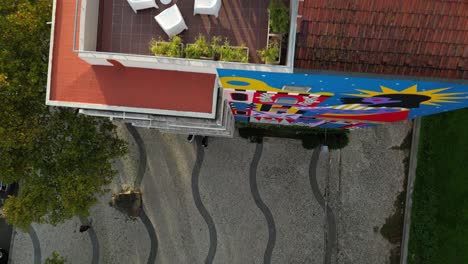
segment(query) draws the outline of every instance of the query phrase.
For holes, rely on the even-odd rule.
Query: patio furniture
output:
[[[218,18],[219,11],[221,7],[222,1],[223,0],[195,0],[194,5],[194,15],[198,14],[213,15]]]
[[[162,28],[170,38],[180,33],[184,30],[188,29],[187,25],[186,25],[181,13],[178,7],[174,4],[173,6],[166,9],[156,16],[155,15],[155,19]]]
[[[158,8],[157,4],[156,4],[155,0],[127,0],[128,3],[134,11],[136,14],[138,10],[140,10],[150,8]]]

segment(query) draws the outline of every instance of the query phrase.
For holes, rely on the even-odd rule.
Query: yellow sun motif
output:
[[[449,89],[451,88],[442,88],[430,90],[422,91],[417,91],[417,85],[414,85],[401,91],[398,91],[384,86],[380,86],[382,92],[376,91],[372,91],[360,89],[356,89],[364,94],[345,94],[348,95],[358,97],[370,97],[389,94],[405,94],[418,95],[422,95],[430,97],[430,99],[420,103],[425,105],[440,106],[436,103],[459,103],[452,100],[463,99],[465,98],[461,97],[457,97],[456,95],[464,94],[466,93],[438,93]]]

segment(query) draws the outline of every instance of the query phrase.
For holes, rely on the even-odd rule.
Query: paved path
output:
[[[240,139],[216,139],[212,138],[208,147],[204,149],[204,161],[200,172],[199,187],[202,200],[213,219],[217,232],[217,250],[213,263],[255,263],[261,263],[268,239],[268,228],[262,213],[257,207],[251,192],[249,173],[256,145]]]
[[[95,231],[94,228],[90,227],[86,232],[88,233],[91,242],[92,248],[92,253],[93,251],[92,258],[92,264],[99,264],[99,244],[97,236]],[[88,219],[81,217],[79,218],[82,225],[91,225],[90,221]]]
[[[140,190],[142,181],[147,169],[147,154],[145,145],[139,133],[135,127],[127,123],[126,127],[130,134],[133,138],[136,144],[138,151],[139,156],[137,174],[134,183],[134,189]],[[150,240],[150,250],[147,262],[149,264],[153,264],[156,259],[158,247],[158,241],[157,236],[154,225],[148,217],[143,206],[140,217],[148,233]]]
[[[34,259],[34,264],[41,264],[41,249],[39,240],[36,232],[33,226],[30,226],[28,233],[31,239],[33,245]]]
[[[330,264],[331,262],[332,252],[334,248],[336,248],[337,241],[336,240],[336,222],[335,217],[332,210],[328,205],[320,190],[319,185],[317,179],[317,170],[318,162],[320,155],[320,148],[314,149],[309,168],[309,176],[311,188],[315,198],[320,205],[320,207],[324,210],[326,222],[325,243],[325,251],[324,264]]]
[[[204,156],[204,148],[201,144],[201,139],[197,138],[195,142],[197,151],[197,157],[192,174],[192,179],[191,183],[194,202],[200,214],[203,218],[208,228],[209,232],[209,248],[205,263],[209,264],[213,263],[213,260],[215,256],[217,247],[217,234],[215,225],[213,219],[204,205],[200,196],[199,183],[200,170],[203,162]]]
[[[338,151],[330,151],[329,155],[332,160],[332,166],[330,166],[330,178],[329,191],[327,197],[336,219],[337,235],[337,241],[336,254],[332,254],[332,263],[342,264],[349,263],[371,264],[380,263],[389,263],[391,251],[398,246],[390,243],[381,233],[381,229],[389,216],[393,215],[395,208],[395,200],[404,187],[405,171],[403,161],[407,154],[399,148],[411,127],[406,121],[369,128],[351,131],[349,135],[350,141],[347,147]]]
[[[203,152],[202,148],[197,150],[195,144],[188,143],[184,136],[179,136],[171,134],[162,134],[155,130],[138,129],[144,142],[147,153],[147,169],[142,181],[141,189],[143,194],[144,205],[146,214],[156,228],[158,239],[158,252],[155,263],[204,263],[209,255],[211,245],[210,240],[210,231],[205,220],[200,213],[194,200],[193,185],[199,178],[196,163],[201,164],[204,158],[196,152]]]
[[[141,220],[143,223],[148,233],[150,240],[150,250],[149,255],[147,259],[147,264],[154,264],[156,259],[158,246],[158,241],[154,225],[150,220],[147,215],[145,211],[146,210],[141,210],[140,215]]]
[[[304,149],[299,141],[293,140],[270,138],[265,138],[263,144],[263,152],[257,170],[257,181],[259,191],[264,202],[270,209],[275,223],[276,233],[276,240],[271,259],[271,263],[323,263],[324,257],[324,212],[315,198],[310,187],[309,174],[309,169],[312,151]],[[317,179],[323,191],[324,175],[317,175]]]
[[[147,150],[148,166],[145,176],[142,181],[142,189],[148,217],[157,228],[159,243],[158,255],[155,263],[294,263],[322,263],[324,258],[324,224],[325,214],[319,203],[314,199],[309,180],[309,168],[312,152],[302,148],[300,142],[269,139],[263,144],[254,144],[242,139],[210,139],[208,148],[203,148],[198,140],[193,143],[188,143],[184,136],[162,134],[156,131],[138,130]],[[323,184],[325,180],[323,175],[316,175],[318,181]]]
[[[209,148],[201,148],[199,142],[188,143],[184,135],[165,134],[154,130],[121,127],[120,131],[130,142],[130,155],[116,163],[119,173],[109,187],[112,191],[102,196],[91,210],[94,234],[77,232],[80,224],[78,217],[56,227],[46,225],[34,225],[36,236],[20,233],[16,234],[13,252],[16,264],[39,262],[55,250],[76,264],[106,263],[141,263],[154,264],[175,263],[186,264],[219,263],[223,264],[266,263],[280,264],[289,263],[386,263],[391,246],[377,231],[392,212],[394,199],[400,190],[402,179],[398,173],[404,169],[401,160],[405,154],[393,147],[400,144],[405,135],[404,124],[351,132],[350,145],[342,151],[326,153],[304,149],[299,141],[283,139],[265,138],[261,145],[239,138],[230,139],[210,138]],[[140,188],[143,194],[144,211],[139,219],[131,221],[127,216],[108,206],[112,193],[122,190],[126,186]],[[328,154],[333,163],[329,165]]]
[[[268,226],[268,240],[267,245],[265,250],[263,262],[266,264],[271,263],[271,259],[274,247],[276,240],[276,232],[275,223],[271,212],[269,208],[263,201],[259,192],[257,184],[257,169],[262,153],[263,147],[263,143],[258,143],[256,146],[254,157],[251,164],[250,171],[250,184],[252,195],[254,199],[256,205],[262,212],[264,216]]]
[[[369,168],[369,174],[356,174],[356,170],[350,170],[353,176],[343,177],[339,174],[328,178],[329,160],[328,153],[303,149],[299,141],[283,139],[266,138],[262,144],[251,143],[247,140],[239,138],[230,139],[210,138],[209,148],[203,148],[199,141],[188,143],[185,136],[161,133],[155,130],[126,127],[132,154],[128,160],[122,160],[119,164],[119,176],[110,188],[115,192],[129,180],[128,186],[140,188],[143,194],[144,210],[137,221],[130,221],[124,215],[107,205],[111,193],[104,195],[92,210],[93,227],[88,234],[75,233],[73,245],[83,244],[92,246],[84,259],[78,260],[75,253],[67,254],[72,246],[62,246],[48,240],[43,254],[48,255],[52,249],[59,248],[59,253],[73,257],[73,263],[106,263],[128,262],[153,264],[168,263],[194,264],[211,263],[233,264],[256,263],[271,263],[275,264],[292,263],[344,263],[336,256],[338,225],[343,232],[356,227],[355,222],[362,219],[352,214],[357,210],[347,204],[358,204],[363,200],[369,202],[380,198],[379,194],[385,185],[381,178],[376,178],[369,164],[361,157],[358,168]],[[366,148],[355,144],[344,158],[358,158]],[[51,233],[54,229],[40,225],[38,234],[41,239],[55,237]],[[70,232],[78,222],[73,222],[57,228]],[[389,132],[389,146],[399,143],[398,137]],[[375,182],[371,187],[379,186],[378,192],[360,182],[366,183]],[[346,239],[357,236],[350,232],[340,236]],[[372,229],[375,225],[362,224],[362,228]],[[346,255],[346,260],[353,260],[352,256]],[[340,251],[349,254],[346,247]],[[367,195],[373,195],[374,199],[367,199]],[[390,196],[388,206],[394,202]],[[383,213],[381,218],[385,219],[388,214]],[[352,193],[348,198],[340,196]],[[371,233],[375,237],[381,234]]]
[[[401,245],[401,257],[400,264],[407,264],[408,252],[408,248],[410,233],[411,220],[412,200],[415,179],[416,177],[417,160],[419,145],[419,140],[421,124],[421,118],[416,118],[418,119],[414,119],[414,123],[412,133],[412,141],[410,155],[410,164],[408,170],[408,179],[406,197],[404,218],[403,235]]]
[[[136,190],[137,189],[140,188],[142,180],[145,174],[147,167],[147,155],[145,143],[144,143],[142,138],[136,128],[130,124],[126,123],[126,127],[130,134],[133,138],[136,144],[138,151],[139,158],[138,161],[138,167],[136,177],[134,182],[134,186]]]

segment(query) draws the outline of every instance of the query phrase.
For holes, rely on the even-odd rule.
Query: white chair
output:
[[[198,14],[213,15],[218,18],[219,11],[221,7],[221,4],[222,0],[195,0],[194,5],[194,15]]]
[[[162,28],[170,38],[180,33],[188,28],[177,5],[174,4],[172,7],[166,9],[156,16],[155,15],[155,19]]]
[[[158,8],[157,4],[156,4],[155,0],[127,0],[128,3],[134,11],[136,14],[138,9],[139,10],[150,8]]]

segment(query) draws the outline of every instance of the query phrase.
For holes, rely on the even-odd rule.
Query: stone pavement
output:
[[[33,225],[39,239],[42,261],[55,249],[74,263],[91,263],[94,256],[103,264],[124,263],[241,263],[386,263],[392,246],[374,229],[380,227],[392,212],[394,199],[402,187],[403,153],[390,147],[401,144],[409,125],[402,123],[383,127],[352,131],[350,145],[341,151],[304,150],[299,141],[267,138],[261,144],[251,143],[247,140],[239,138],[230,139],[210,138],[208,149],[201,147],[200,142],[189,143],[183,135],[166,134],[153,130],[134,128],[119,125],[119,133],[129,141],[130,155],[114,163],[120,172],[109,188],[110,190],[91,211],[90,217],[97,242],[93,243],[91,234],[77,232],[80,223],[79,219],[73,219],[59,226]],[[129,187],[142,189],[144,213],[140,219],[132,220],[108,205],[112,193]],[[14,240],[13,264],[33,263],[34,253],[30,235],[18,232]]]
[[[391,249],[395,247],[381,235],[380,230],[388,217],[395,212],[394,203],[398,195],[404,189],[405,170],[403,160],[409,154],[397,148],[402,144],[403,140],[411,129],[411,122],[402,122],[368,129],[352,131],[350,135],[350,144],[344,149],[337,151],[331,151],[330,156],[332,163],[329,182],[329,203],[335,214],[337,225],[337,235],[338,245],[334,254],[338,258],[336,263],[355,263],[366,264],[389,263]]]

